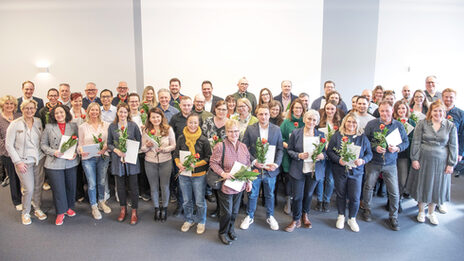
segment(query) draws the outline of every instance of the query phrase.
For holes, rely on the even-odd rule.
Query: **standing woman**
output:
[[[17,118],[21,117],[21,113],[17,112],[17,107],[18,103],[16,98],[10,95],[4,95],[0,100],[0,107],[2,112],[0,115],[0,154],[2,163],[1,167],[5,169],[8,176],[5,177],[5,179],[9,179],[11,199],[17,211],[22,211],[20,188],[20,181],[17,174],[16,175],[15,167],[5,147],[5,142],[7,129],[11,122]]]
[[[338,109],[342,112],[341,113],[342,119],[347,112],[347,108],[340,95],[341,94],[336,91],[331,91],[327,96],[327,101],[333,101]]]
[[[445,107],[441,101],[437,100],[431,104],[425,120],[419,121],[414,131],[413,140],[411,147],[411,155],[412,167],[408,183],[408,187],[412,197],[419,203],[419,212],[417,218],[418,222],[422,223],[425,222],[425,205],[428,204],[428,218],[433,225],[439,225],[438,219],[434,212],[436,205],[441,205],[450,199],[451,176],[454,167],[457,163],[458,146],[457,141],[457,133],[455,125],[450,121],[445,119],[446,111]]]
[[[428,111],[428,102],[426,98],[425,92],[422,90],[416,90],[414,93],[412,98],[410,102],[411,113],[415,115],[419,121],[425,119]]]
[[[154,107],[148,113],[148,117],[142,138],[142,144],[141,151],[145,153],[145,167],[146,173],[150,187],[151,196],[155,210],[154,216],[154,220],[164,222],[167,220],[167,209],[169,201],[170,191],[169,189],[170,183],[172,164],[172,157],[171,152],[175,149],[176,145],[175,135],[173,130],[168,124],[163,112],[160,108]],[[149,134],[160,137],[160,146],[156,145],[146,136]],[[163,204],[160,209],[159,188],[161,186],[161,200]]]
[[[272,92],[267,88],[262,88],[259,95],[259,101],[258,105],[264,104],[268,104],[270,102],[274,100],[272,94]]]
[[[146,86],[143,92],[142,97],[142,103],[146,103],[150,109],[156,107],[157,105],[157,100],[155,91],[153,86]]]
[[[101,121],[101,110],[98,103],[91,103],[87,109],[87,121],[78,127],[79,131],[79,145],[78,150],[82,157],[82,164],[88,184],[88,195],[93,218],[98,220],[102,218],[100,210],[107,214],[111,213],[111,208],[106,205],[105,200],[105,189],[106,175],[109,163],[109,155],[107,152],[107,140],[109,123]],[[95,139],[97,139],[98,143],[102,143],[103,145],[95,157],[89,157],[89,153],[84,152],[82,146],[96,144]]]
[[[273,100],[269,102],[270,114],[270,122],[280,127],[284,119],[283,120],[282,110],[282,106],[280,102],[276,100]]]
[[[203,234],[205,230],[206,214],[207,207],[205,198],[206,178],[205,174],[208,168],[208,164],[211,153],[211,148],[208,140],[204,135],[203,137],[201,129],[199,126],[199,114],[193,113],[187,117],[187,125],[183,130],[183,134],[178,137],[174,154],[175,162],[180,172],[184,171],[186,169],[180,161],[180,151],[189,151],[192,155],[196,155],[197,161],[195,164],[190,176],[180,175],[178,176],[183,198],[183,206],[185,221],[181,228],[181,232],[187,232],[194,224],[194,222],[198,222],[196,234]],[[194,201],[196,205],[196,217],[193,216],[194,205]]]
[[[284,211],[287,215],[291,213],[291,201],[292,203],[291,194],[292,196],[290,178],[288,174],[290,166],[290,158],[287,152],[288,144],[290,135],[294,129],[304,127],[303,116],[306,112],[306,110],[303,101],[297,98],[291,104],[286,117],[280,126],[282,134],[284,151],[282,162],[281,166],[282,166],[284,185],[285,183],[285,189],[286,203],[284,207]]]
[[[237,109],[238,115],[233,116],[230,118],[236,120],[239,122],[240,134],[240,139],[242,140],[247,127],[253,124],[258,122],[258,119],[254,116],[253,116],[251,111],[252,107],[250,101],[246,98],[241,98],[237,100]]]
[[[384,88],[380,85],[377,85],[372,92],[373,94],[373,96],[372,101],[377,104],[379,104],[382,100],[384,92]]]
[[[21,109],[23,116],[11,122],[6,132],[5,147],[11,160],[7,160],[7,172],[15,172],[21,182],[21,187],[23,188],[22,201],[22,213],[21,218],[24,225],[31,224],[30,212],[32,204],[35,210],[34,214],[39,220],[43,220],[47,218],[40,208],[41,202],[42,187],[44,180],[44,176],[41,170],[43,154],[40,148],[40,139],[42,132],[42,124],[39,118],[34,117],[37,107],[37,102],[34,100],[25,100],[21,105]],[[15,164],[13,168],[8,164]],[[8,112],[12,108],[6,108]],[[5,104],[3,106],[5,111]]]
[[[227,107],[227,118],[231,119],[230,118],[236,113],[236,101],[234,96],[232,95],[228,95],[225,100]]]
[[[46,156],[44,168],[52,189],[55,207],[57,215],[55,225],[62,225],[65,214],[71,217],[76,215],[74,210],[76,191],[76,179],[77,167],[79,164],[79,158],[75,152],[71,159],[64,159],[60,158],[63,154],[60,147],[60,143],[63,135],[72,137],[78,135],[78,128],[76,124],[72,122],[72,117],[67,106],[60,104],[52,109],[50,113],[50,123],[46,125],[45,129],[41,138],[41,147]]]
[[[349,219],[348,224],[353,232],[359,232],[359,227],[356,221],[357,213],[359,209],[362,186],[362,181],[364,173],[364,165],[372,159],[372,152],[369,140],[364,134],[358,135],[358,119],[354,113],[349,113],[343,120],[339,130],[333,136],[329,142],[327,150],[327,154],[332,162],[332,168],[334,179],[335,189],[337,197],[336,199],[338,212],[338,217],[336,223],[336,228],[340,229],[344,229],[345,216],[348,198]],[[341,149],[343,141],[348,142],[360,147],[360,152],[359,157],[354,162],[355,168],[346,169],[347,162],[344,162],[336,150]]]
[[[237,121],[228,119],[225,125],[227,136],[223,141],[215,146],[210,161],[210,166],[213,171],[225,179],[230,179],[232,176],[230,172],[235,162],[236,161],[247,166],[251,165],[249,152],[245,144],[239,141],[239,125]],[[232,189],[223,185],[218,192],[218,204],[220,208],[219,221],[219,239],[223,244],[230,245],[232,241],[238,240],[234,229],[236,217],[239,211],[243,190],[250,192],[252,188],[252,183],[249,182],[238,191]]]
[[[111,173],[116,177],[117,191],[121,208],[120,213],[117,219],[120,223],[125,220],[127,211],[127,201],[126,180],[128,180],[130,192],[132,213],[131,211],[130,225],[135,225],[138,221],[137,213],[139,192],[137,176],[140,172],[139,160],[137,160],[136,164],[122,162],[122,158],[126,157],[126,153],[121,151],[118,146],[121,132],[127,131],[128,138],[126,139],[141,142],[141,134],[139,128],[136,123],[132,122],[129,113],[129,106],[125,103],[121,103],[117,105],[116,117],[113,123],[111,123],[108,129],[108,134],[107,145],[109,150],[111,150]]]
[[[303,118],[305,123],[304,128],[295,129],[291,134],[288,145],[287,150],[291,160],[290,172],[289,172],[292,188],[292,207],[293,221],[284,230],[292,233],[294,229],[301,227],[301,220],[305,228],[311,228],[312,225],[308,217],[313,193],[318,183],[324,178],[325,160],[325,147],[321,153],[316,156],[316,163],[304,161],[312,156],[308,152],[304,152],[304,147],[305,139],[313,137],[324,138],[324,133],[317,130],[316,127],[320,119],[319,113],[312,109],[304,114]]]
[[[316,210],[325,212],[329,212],[330,206],[330,202],[332,195],[334,187],[334,182],[332,170],[332,163],[329,161],[327,161],[325,171],[325,176],[324,180],[317,185],[316,191],[317,197],[317,201]],[[321,119],[319,124],[318,129],[325,128],[327,131],[324,132],[325,136],[328,136],[328,126],[330,126],[331,130],[338,129],[340,126],[342,119],[342,111],[337,108],[336,102],[332,100],[328,100],[324,107],[321,111]]]
[[[85,122],[86,118],[86,112],[82,106],[83,102],[82,98],[82,94],[76,92],[71,94],[70,98],[71,100],[71,107],[70,112],[72,116],[72,122],[76,123],[78,127]],[[82,202],[85,198],[84,183],[85,183],[84,172],[81,162],[78,166],[76,177],[76,198],[78,202]]]

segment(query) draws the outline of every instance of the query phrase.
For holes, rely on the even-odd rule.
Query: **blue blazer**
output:
[[[276,149],[274,163],[280,166],[282,161],[283,153],[283,146],[282,135],[279,127],[269,122],[268,141],[270,145],[275,145]],[[252,125],[248,126],[246,130],[244,135],[243,142],[248,148],[250,153],[250,161],[253,162],[256,158],[256,141],[259,136],[260,138],[259,126],[259,122]],[[269,175],[269,176],[274,177],[278,175],[280,171],[278,167],[275,170],[270,172],[266,171]]]
[[[304,152],[303,145],[304,147],[304,128],[299,128],[292,131],[288,144],[287,151],[291,159],[291,163],[289,171],[290,176],[296,179],[303,179],[303,165],[304,161],[298,157],[298,154]],[[325,176],[325,166],[326,160],[321,160],[316,162],[315,171],[315,180],[322,180]],[[315,128],[314,133],[315,137],[325,137],[324,133],[316,129]],[[326,159],[326,156],[325,147],[322,152]]]
[[[108,132],[107,145],[111,152],[111,174],[119,176],[123,176],[124,172],[123,169],[123,165],[121,162],[120,158],[114,151],[119,138],[118,124],[112,123],[109,125]],[[127,126],[128,139],[137,141],[141,142],[141,134],[137,124],[129,120]],[[138,159],[136,165],[132,164],[126,163],[126,175],[135,175],[140,173],[140,164]]]
[[[36,112],[34,116],[40,118],[39,111],[41,109],[44,107],[44,103],[42,99],[37,97],[33,97],[35,96],[31,97],[37,102],[37,108]],[[18,112],[22,114],[20,107],[23,101],[23,97],[21,97],[17,99],[18,101],[18,107],[17,112]]]
[[[280,94],[274,97],[273,99],[279,101],[283,107],[282,97],[282,93],[280,93]],[[291,99],[290,104],[296,99],[299,97],[291,93],[290,96],[291,94]],[[283,111],[286,111],[286,108],[283,108]]]
[[[341,142],[342,136],[338,130],[332,137],[329,142],[327,150],[327,154],[329,158],[332,162],[332,169],[334,174],[339,174],[341,175],[346,172],[345,166],[341,166],[339,163],[340,157],[334,149],[340,149],[342,141]],[[359,136],[349,137],[349,139],[353,144],[361,147],[360,155],[359,158],[363,159],[367,163],[371,160],[373,156],[370,143],[366,135],[363,134]],[[360,166],[352,169],[349,173],[351,175],[355,175],[362,176],[364,173],[364,165]]]

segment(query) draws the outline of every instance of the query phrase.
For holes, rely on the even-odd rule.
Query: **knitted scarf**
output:
[[[188,127],[184,127],[183,131],[186,141],[185,143],[189,149],[189,150],[193,156],[196,153],[195,148],[196,141],[199,139],[202,133],[201,130],[202,129],[198,127],[197,131],[193,133],[191,133],[188,129]]]

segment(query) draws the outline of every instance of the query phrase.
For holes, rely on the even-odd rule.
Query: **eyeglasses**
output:
[[[111,98],[111,96],[101,96],[101,99],[107,99]]]
[[[220,111],[224,111],[223,112],[228,110],[226,109],[221,109],[217,108],[216,110]]]
[[[225,132],[230,133],[238,133],[241,131],[239,130],[228,130]]]

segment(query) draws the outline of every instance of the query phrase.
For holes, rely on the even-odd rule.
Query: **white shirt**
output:
[[[368,122],[374,119],[375,119],[375,117],[367,113],[366,115],[362,116],[357,112],[355,112],[355,114],[357,117],[359,121],[358,126],[358,134],[363,134],[364,132],[364,130]]]
[[[115,120],[116,116],[116,112],[117,108],[115,106],[111,105],[108,111],[105,111],[103,106],[101,106],[101,117],[102,121],[106,122],[111,123]]]
[[[211,99],[209,101],[205,100],[204,106],[204,110],[209,112],[211,111],[212,101],[213,99],[211,95]]]

